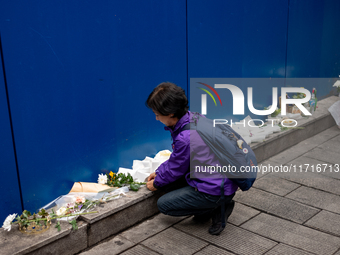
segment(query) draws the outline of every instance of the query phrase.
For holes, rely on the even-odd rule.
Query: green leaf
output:
[[[57,228],[59,232],[61,229],[60,222],[58,220],[57,223],[55,227],[56,228]]]
[[[74,219],[71,221],[68,222],[72,225],[73,230],[77,230],[78,228],[77,223],[75,219]]]
[[[30,215],[31,217],[31,213],[29,211],[25,210],[24,210],[22,214],[23,217],[27,219]]]
[[[45,210],[46,209],[41,209],[39,213],[37,213],[41,216],[43,217],[41,218],[44,218],[49,215]]]
[[[138,191],[140,187],[140,185],[139,184],[131,183],[130,185],[130,189],[133,191]]]

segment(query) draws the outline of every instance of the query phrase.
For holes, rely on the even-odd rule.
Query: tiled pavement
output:
[[[284,171],[290,168],[290,172],[275,172],[259,174],[253,188],[246,192],[238,191],[235,197],[236,205],[225,229],[219,236],[213,236],[208,233],[209,224],[198,224],[193,222],[191,217],[176,218],[160,214],[105,241],[87,251],[82,252],[81,255],[100,254],[196,254],[200,255],[207,254],[247,254],[251,255],[262,254],[271,255],[288,254],[297,255],[312,254],[329,255],[333,254],[340,255],[340,171],[337,173],[336,164],[340,164],[340,130],[335,126],[300,143],[260,164],[267,166],[278,167],[285,166]]]

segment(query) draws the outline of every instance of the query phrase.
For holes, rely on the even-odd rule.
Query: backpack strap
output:
[[[184,126],[183,127],[181,130],[181,131],[188,130],[193,130],[197,128],[197,122],[199,118],[199,114],[196,112],[195,112],[191,120],[193,121],[192,123],[190,122]],[[192,124],[193,122],[195,125],[195,126]]]
[[[190,123],[189,123],[184,126],[183,127],[181,130],[182,131],[186,130],[190,130]]]
[[[225,215],[225,202],[224,185],[224,179],[223,179],[220,187],[221,189],[221,219],[222,227],[224,228],[226,226]]]

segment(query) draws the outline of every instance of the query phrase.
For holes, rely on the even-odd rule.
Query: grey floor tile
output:
[[[238,226],[242,224],[251,218],[260,213],[259,211],[252,208],[236,202],[235,205],[234,209],[232,213],[228,219],[228,222]]]
[[[201,224],[193,224],[191,220],[187,219],[175,225],[175,227],[185,232],[198,237],[210,243],[223,248],[234,253],[244,255],[252,255],[263,254],[267,251],[274,247],[277,243],[273,241],[230,224],[228,224],[222,233],[218,236],[211,235],[208,233],[209,223]]]
[[[256,188],[276,194],[280,196],[284,196],[286,195],[292,191],[298,188],[300,185],[286,180],[278,177],[278,175],[273,174],[269,174],[264,177],[260,179],[255,181],[254,186]]]
[[[305,223],[304,225],[319,229],[319,230],[330,233],[335,235],[340,236],[340,215],[330,212],[324,211],[322,211],[316,215]]]
[[[333,141],[335,141],[340,142],[340,133],[339,135],[331,139]],[[339,128],[339,130],[340,130],[340,129]]]
[[[134,245],[135,244],[126,239],[118,235],[112,239],[108,241],[102,243],[98,245],[87,251],[81,253],[81,255],[88,255],[107,254],[112,254],[112,255],[121,253]]]
[[[173,228],[169,228],[162,232],[161,232],[154,236],[142,242],[143,245],[159,253],[172,255],[177,254],[193,254],[209,244],[190,235],[184,233],[178,230]]]
[[[335,126],[333,126],[319,133],[314,136],[307,139],[308,140],[312,140],[318,143],[319,144],[321,144],[327,141],[340,135],[340,129],[339,129]]]
[[[160,253],[157,253],[141,245],[138,245],[120,254],[123,255],[157,255]],[[107,253],[105,254],[109,254],[111,253]]]
[[[159,214],[147,220],[136,226],[121,233],[120,235],[133,242],[134,243],[138,243],[150,237],[151,236],[156,234],[171,226],[181,220],[185,219],[187,217],[176,217],[168,216],[163,214]]]
[[[340,156],[339,158],[340,152],[338,151],[339,152],[328,150],[326,150],[319,147],[318,147],[314,149],[303,155],[310,158],[318,159],[321,161],[323,161],[332,164],[340,164]]]
[[[276,215],[283,218],[291,220],[298,223],[302,223],[309,219],[319,212],[320,210],[311,207],[289,199],[287,198],[278,196],[255,188],[251,188],[251,189],[245,192],[237,192],[234,198],[235,201],[239,202],[263,211]]]
[[[197,255],[233,255],[233,253],[231,253],[225,250],[212,245],[209,245],[200,251],[194,254]]]
[[[262,213],[252,219],[241,226],[245,229],[249,230],[260,235],[270,238],[274,240],[306,251],[311,252],[322,255],[331,255],[339,249],[340,245],[340,238],[303,226],[290,221],[286,220],[270,215]]]
[[[264,255],[307,255],[311,254],[311,253],[295,248],[291,246],[290,246],[280,243]]]
[[[294,166],[295,166],[296,172],[309,172],[318,174],[326,176],[333,178],[340,179],[340,168],[338,172],[333,164],[323,161],[319,159],[314,159],[309,157],[303,156],[302,156],[286,164],[291,165],[292,165],[294,170]],[[295,173],[292,170],[291,174],[294,178]]]
[[[320,174],[309,172],[298,172],[294,173],[280,173],[280,177],[288,180],[294,182],[310,187],[322,190],[331,193],[338,195],[340,195],[340,180],[336,179]]]
[[[340,141],[337,139],[332,139],[328,141],[326,141],[326,142],[319,145],[318,148],[320,148],[327,151],[331,151],[338,152],[339,154],[340,146]]]
[[[260,166],[261,164],[261,167],[264,166],[268,168],[269,164],[271,166],[278,166],[281,164],[270,160],[265,160],[267,161],[263,161],[257,164]],[[258,171],[257,176],[256,180],[257,179],[258,180],[268,174],[269,174],[269,171],[263,172],[265,171]]]
[[[339,213],[340,213],[340,196],[326,192],[307,187],[303,186],[296,190],[286,196],[286,197],[300,202],[315,207],[327,210],[332,212]]]

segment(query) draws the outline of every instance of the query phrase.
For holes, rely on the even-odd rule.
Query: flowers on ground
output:
[[[79,204],[80,203],[85,203],[85,197],[81,196],[77,196],[76,199],[76,201],[75,202]]]
[[[56,215],[59,216],[65,215],[67,211],[68,210],[64,207],[59,208],[56,212]]]
[[[44,225],[52,220],[67,217],[73,217],[73,220],[68,222],[72,225],[74,230],[77,229],[77,225],[76,218],[80,215],[92,213],[97,213],[97,211],[93,212],[89,212],[90,208],[91,209],[101,202],[100,200],[95,200],[91,201],[86,199],[82,196],[75,196],[74,199],[75,202],[64,204],[55,212],[52,208],[51,212],[47,212],[45,209],[41,209],[37,215],[34,212],[33,216],[28,210],[24,210],[21,216],[17,216],[17,214],[13,214],[8,216],[4,222],[2,228],[9,231],[11,230],[11,224],[18,224],[25,229],[33,223],[40,226]],[[60,231],[61,226],[59,221],[57,222],[56,227]],[[13,222],[14,218],[17,221]],[[68,221],[71,218],[67,218]]]
[[[8,231],[12,230],[11,229],[11,225],[13,221],[16,217],[17,214],[10,214],[5,220],[2,227],[3,228]]]
[[[98,179],[98,183],[101,184],[106,184],[108,180],[108,179],[107,175],[103,174],[99,174]]]

